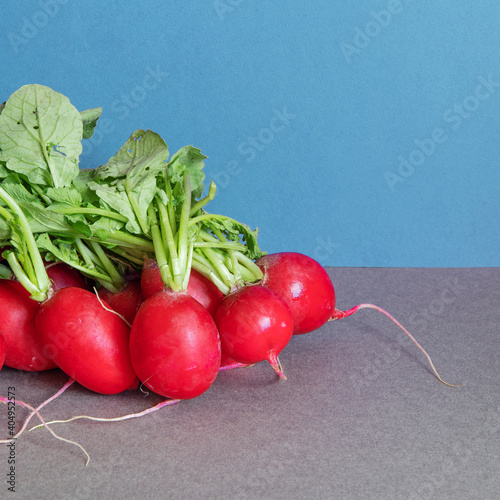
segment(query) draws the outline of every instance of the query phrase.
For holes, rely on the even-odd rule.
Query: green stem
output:
[[[110,249],[110,250],[126,260],[127,261],[142,267],[144,263],[143,252],[139,255],[131,249],[130,250],[132,251],[128,251],[120,247],[114,247]]]
[[[18,280],[23,286],[31,295],[34,300],[44,301],[46,296],[40,292],[40,291],[34,284],[25,272],[13,252],[9,252],[6,257],[6,259],[9,264],[12,271]],[[40,300],[36,297],[40,297]]]
[[[162,236],[162,243],[163,241],[162,250],[165,255],[165,262],[168,262],[167,253],[167,248],[170,259],[173,285],[172,289],[179,290],[181,285],[180,282],[180,273],[181,275],[177,250],[173,233],[166,207],[158,198],[157,203],[160,213],[160,225],[161,223],[160,233]],[[156,252],[156,244],[155,246],[155,254]]]
[[[216,251],[210,248],[204,248],[202,251],[206,257],[216,269],[222,280],[228,288],[232,288],[235,284],[233,276],[230,272],[225,265],[223,261],[219,256]]]
[[[115,288],[120,289],[125,286],[125,282],[121,274],[117,270],[102,248],[98,243],[94,241],[90,241],[90,245],[91,245],[95,253],[99,259],[103,267],[109,275],[109,277]]]
[[[189,244],[187,259],[186,267],[187,271],[184,276],[184,278],[182,284],[182,290],[186,290],[188,286],[190,275],[190,271],[192,266],[193,256],[194,250],[193,243]]]
[[[184,187],[184,198],[180,216],[178,232],[178,254],[182,281],[185,274],[189,274],[189,269],[187,264],[188,248],[188,230],[190,217],[191,201],[191,194],[190,177],[189,172],[185,171],[183,181]]]
[[[4,207],[0,206],[0,216],[6,220],[8,222],[12,220],[13,218],[12,214],[6,209]]]
[[[196,270],[205,276],[218,287],[221,292],[226,295],[230,292],[230,288],[221,280],[216,271],[208,261],[208,267],[205,262],[195,251],[193,254],[192,268]]]
[[[151,240],[149,240],[138,237],[119,231],[110,232],[108,236],[105,240],[98,240],[102,243],[116,244],[121,246],[134,248],[140,250],[138,249],[148,252],[154,252],[154,246]]]
[[[175,289],[175,284],[171,274],[164,247],[163,240],[156,215],[152,203],[148,208],[148,216],[150,223],[151,232],[154,248],[155,257],[159,268],[161,277],[164,285],[172,289]]]
[[[256,281],[257,280],[261,280],[263,277],[263,273],[261,269],[249,258],[240,252],[235,250],[235,254],[239,262],[245,266],[254,276]]]
[[[128,222],[128,218],[118,213],[103,209],[87,207],[49,207],[49,209],[57,213],[64,214],[86,214],[106,217],[112,219],[123,222]]]
[[[86,245],[84,245],[81,239],[77,238],[75,241],[76,246],[80,254],[88,267],[91,269],[95,268],[95,264],[98,264],[97,257],[90,251]]]
[[[2,264],[0,264],[0,279],[11,279],[13,274],[11,269],[9,267]]]
[[[45,203],[46,205],[50,205],[52,202],[52,201],[49,197],[45,195],[40,187],[36,185],[31,185],[32,188]]]
[[[208,194],[207,196],[198,201],[191,207],[190,212],[190,216],[193,217],[195,213],[199,211],[202,208],[209,202],[214,199],[216,191],[216,184],[212,181],[211,181]]]
[[[240,262],[238,262],[238,267],[241,274],[241,277],[244,282],[252,282],[256,281],[256,278],[253,273],[249,270]],[[224,259],[225,264],[232,273],[234,274],[233,265],[231,259],[227,254]]]
[[[242,278],[239,264],[234,250],[229,250],[230,261],[231,261],[232,272],[236,286],[242,286]],[[214,234],[223,242],[227,242],[227,239],[222,232],[218,229],[213,228]]]
[[[197,241],[193,243],[195,248],[217,248],[231,250],[244,250],[245,246],[238,242],[233,241],[229,242],[221,242]]]
[[[176,224],[176,220],[174,207],[171,202],[167,204],[167,208],[169,223],[174,237],[177,231]],[[165,190],[167,197],[169,201],[173,199],[173,197],[170,183],[168,178],[167,169],[164,170],[165,186]]]
[[[126,188],[127,196],[143,233],[143,234],[148,235],[149,231],[148,227],[141,215],[139,207],[135,199],[131,193],[129,189],[130,188],[129,183],[129,178],[127,177],[126,185],[127,184]]]
[[[0,197],[18,218],[18,223],[24,237],[30,261],[30,265],[32,265],[34,270],[36,281],[35,285],[39,292],[34,299],[40,301],[45,300],[50,289],[50,281],[45,268],[44,264],[28,222],[22,210],[12,197],[0,186]]]

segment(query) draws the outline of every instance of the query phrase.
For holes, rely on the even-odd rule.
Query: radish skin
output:
[[[46,345],[52,348],[52,359],[57,366],[83,386],[95,392],[106,394],[115,394],[138,387],[138,381],[131,364],[129,349],[129,327],[115,314],[105,309],[94,294],[81,288],[67,287],[59,290],[49,299],[41,305],[36,318],[36,328]]]
[[[56,364],[52,360],[42,337],[36,329],[35,320],[40,307],[40,303],[31,299],[29,294],[20,282],[11,280],[0,280],[0,333],[4,336],[6,347],[4,365],[12,368],[27,371],[43,371],[56,368]]]
[[[267,360],[281,379],[287,379],[278,360],[278,356],[288,343],[293,333],[293,319],[287,304],[275,293],[262,285],[253,285],[241,288],[225,297],[216,312],[216,323],[219,330],[223,352],[236,361],[245,364],[253,364]]]
[[[167,289],[146,299],[141,306],[132,325],[130,337],[130,351],[133,368],[144,385],[156,393],[165,397],[175,399],[192,399],[204,393],[213,383],[220,367],[221,355],[219,335],[214,320],[203,306],[185,292],[175,292]]]

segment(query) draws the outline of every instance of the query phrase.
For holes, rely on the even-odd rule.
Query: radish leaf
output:
[[[83,127],[83,139],[88,139],[92,137],[95,128],[97,124],[97,121],[100,117],[102,112],[102,108],[98,107],[100,108],[96,108],[85,110],[80,113],[82,119]]]
[[[83,128],[81,115],[66,97],[45,86],[36,84],[23,86],[9,98],[0,117],[0,160],[5,161],[8,169],[26,176],[30,183],[57,187],[68,186],[79,173],[78,160],[82,150],[81,143]]]

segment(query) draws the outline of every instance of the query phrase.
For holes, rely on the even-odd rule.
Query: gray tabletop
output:
[[[362,310],[349,318],[332,322],[309,334],[294,337],[280,356],[288,381],[280,381],[267,363],[220,373],[213,386],[204,395],[137,419],[114,423],[82,420],[52,426],[58,434],[81,444],[92,458],[86,467],[84,453],[74,445],[56,440],[45,428],[23,434],[14,445],[16,498],[59,499],[196,498],[261,499],[411,499],[491,500],[500,498],[500,268],[472,269],[328,268],[336,289],[338,308],[346,309],[364,301],[374,303],[393,313],[428,351],[442,377],[450,383],[467,383],[463,388],[451,388],[440,383],[431,372],[424,356],[392,322],[374,310]],[[141,411],[163,400],[159,396],[138,391],[112,396],[97,395],[75,384],[40,412],[46,420],[66,418],[79,414],[113,417]],[[6,398],[10,387],[18,399],[36,406],[56,392],[68,378],[58,370],[35,374],[4,368],[0,373],[0,394]],[[7,497],[10,449],[0,445],[1,498]],[[0,433],[8,438],[8,417],[5,405],[0,405]],[[15,419],[18,427],[28,413],[16,405]]]

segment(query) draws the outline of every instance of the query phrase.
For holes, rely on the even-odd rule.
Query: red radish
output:
[[[219,290],[215,284],[203,275],[194,269],[191,269],[187,289],[187,293],[201,304],[209,313],[213,318],[219,305],[224,298],[224,294]]]
[[[320,264],[313,259],[305,255],[292,252],[285,252],[274,254],[269,254],[262,257],[256,262],[265,275],[261,283],[275,292],[284,299],[290,308],[294,322],[294,334],[303,334],[315,330],[328,321],[335,307],[335,294],[333,285],[327,272]]]
[[[191,269],[187,290],[188,294],[203,305],[213,317],[218,306],[222,301],[224,297],[223,293],[219,290],[215,284],[195,269]],[[143,297],[147,298],[163,289],[164,285],[162,280],[157,262],[151,259],[146,259],[141,275],[141,285]]]
[[[58,262],[56,263],[51,263],[46,265],[46,271],[52,285],[52,289],[54,292],[61,288],[68,287],[77,287],[87,289],[87,285],[83,276],[79,271],[62,262]]]
[[[133,280],[128,280],[124,288],[118,292],[112,292],[105,288],[101,288],[98,293],[100,298],[105,302],[115,311],[125,318],[128,323],[132,324],[138,309],[142,301],[142,296],[140,280],[138,279],[131,279]]]
[[[6,352],[6,345],[4,337],[0,333],[0,371],[3,366],[5,360]]]
[[[281,378],[286,379],[278,361],[278,355],[288,343],[293,333],[293,318],[287,304],[275,292],[261,285],[253,285],[241,288],[225,297],[223,301],[216,311],[216,322],[219,332],[223,351],[237,362],[248,364],[252,364],[267,360]]]
[[[161,276],[159,268],[157,263],[155,259],[150,259],[146,257],[143,266],[140,277],[142,293],[144,300],[155,294],[163,290],[164,286]]]
[[[220,342],[215,322],[208,312],[201,304],[184,292],[176,292],[166,289],[146,299],[141,306],[132,325],[130,337],[130,350],[133,367],[139,378],[149,389],[162,396],[177,399],[188,399],[197,397],[206,391],[213,383],[219,370],[221,357]]]
[[[368,308],[376,310],[386,316],[405,332],[405,333],[424,354],[437,378],[446,385],[455,386],[442,380],[428,354],[408,331],[389,313],[380,307],[373,304],[360,304],[346,311],[340,311],[335,308],[335,294],[333,285],[326,270],[315,260],[305,255],[292,252],[285,252],[281,253],[265,255],[256,262],[264,274],[262,284],[274,291],[283,298],[290,308],[294,319],[294,334],[306,333],[318,328],[328,321],[347,317],[362,309]]]
[[[67,287],[59,290],[50,298],[42,304],[36,318],[36,328],[47,347],[52,349],[52,358],[58,367],[83,386],[93,391],[104,394],[114,394],[138,387],[138,381],[131,364],[129,349],[129,329],[120,317],[104,308],[97,297],[90,291],[74,287]]]
[[[3,336],[6,344],[6,351],[4,364],[12,368],[28,371],[42,371],[55,368],[55,364],[51,359],[45,347],[43,339],[35,329],[35,318],[39,310],[40,304],[31,298],[21,283],[11,280],[0,280],[0,332]]]

